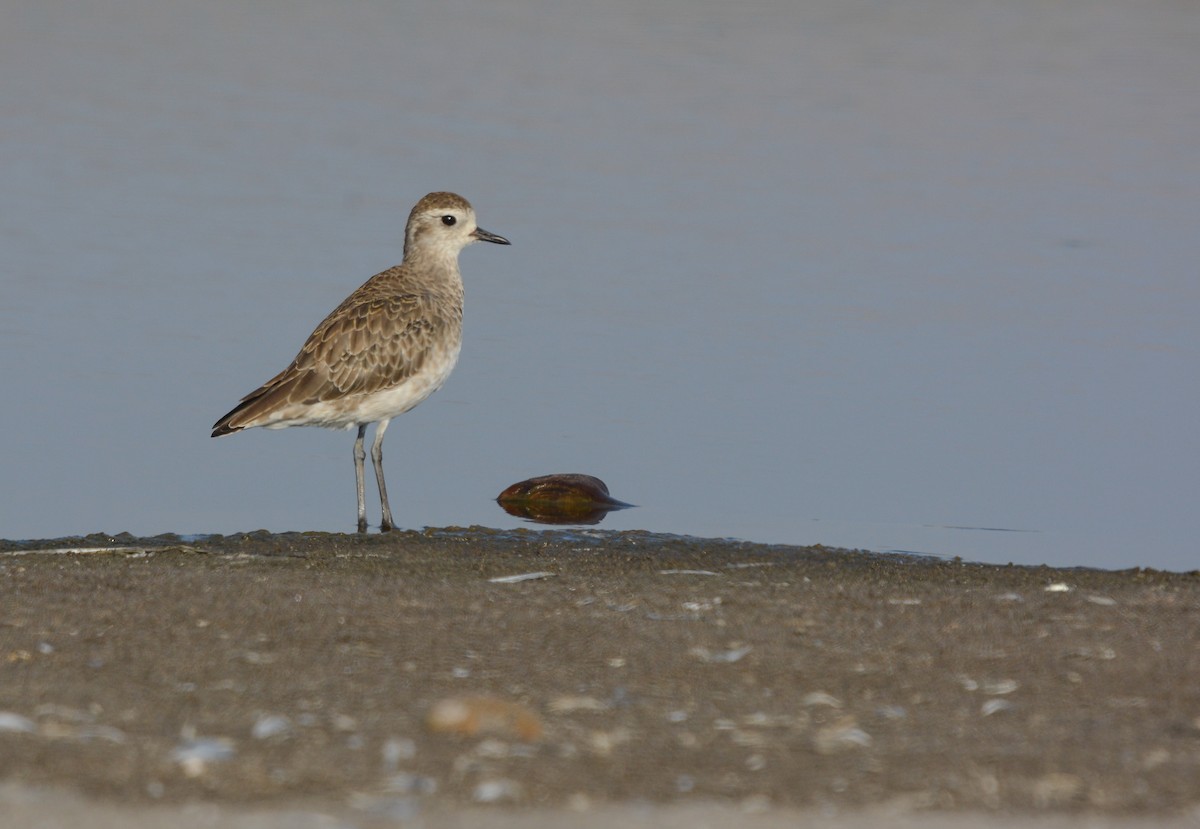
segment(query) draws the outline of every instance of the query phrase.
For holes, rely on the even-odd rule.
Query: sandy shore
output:
[[[1002,826],[1018,815],[1032,826],[1191,826],[1200,821],[1200,574],[1003,567],[628,533],[449,531],[365,536],[266,533],[201,539],[104,537],[0,544],[0,798],[6,826],[64,825],[283,826],[784,826]]]

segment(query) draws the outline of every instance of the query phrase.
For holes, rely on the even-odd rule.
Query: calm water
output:
[[[354,528],[353,434],[297,429],[209,439],[212,421],[288,362],[313,326],[364,278],[398,261],[407,209],[429,189],[454,189],[474,201],[482,226],[511,238],[513,247],[473,246],[462,257],[468,300],[464,355],[446,388],[391,427],[385,448],[393,507],[401,525],[518,525],[489,500],[515,480],[552,472],[589,472],[638,508],[612,514],[601,527],[919,552],[997,562],[1183,569],[1200,567],[1200,376],[1200,6],[1163,0],[732,3],[685,1],[582,5],[446,2],[409,12],[390,2],[146,2],[3,4],[0,14],[0,366],[5,394],[0,410],[0,537],[46,537],[103,530],[136,534]]]

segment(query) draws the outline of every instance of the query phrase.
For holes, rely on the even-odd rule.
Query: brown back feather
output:
[[[318,325],[289,366],[250,394],[213,426],[213,437],[270,422],[270,416],[293,404],[306,404],[385,390],[405,382],[422,368],[433,341],[446,329],[462,329],[462,285],[417,285],[403,264],[376,275],[357,289]]]

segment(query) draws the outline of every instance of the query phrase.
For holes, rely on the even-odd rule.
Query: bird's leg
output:
[[[362,533],[367,532],[367,525],[365,507],[365,493],[364,470],[365,453],[363,445],[366,428],[366,424],[359,424],[357,436],[354,446],[354,455],[356,479],[357,507],[357,532]]]
[[[386,489],[382,460],[382,444],[385,432],[390,420],[385,418],[379,422],[372,447],[371,454],[375,471],[382,510],[381,531],[386,532],[391,530],[394,526]]]

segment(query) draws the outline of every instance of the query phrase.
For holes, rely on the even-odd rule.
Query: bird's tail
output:
[[[266,425],[272,420],[271,416],[293,400],[293,393],[305,376],[291,372],[289,368],[244,397],[239,404],[214,424],[211,436],[217,437],[257,426]]]

